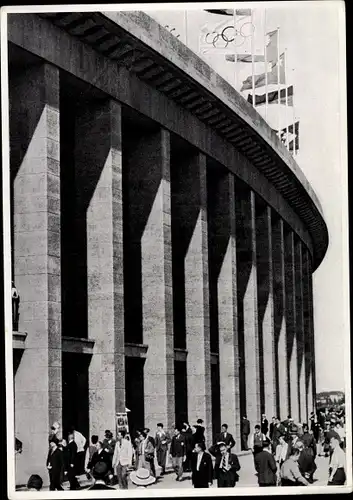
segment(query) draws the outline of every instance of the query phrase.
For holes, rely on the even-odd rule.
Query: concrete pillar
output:
[[[187,353],[187,401],[189,422],[194,423],[199,417],[204,420],[206,439],[208,443],[212,441],[210,342],[209,309],[208,255],[207,200],[206,165],[206,156],[194,150],[181,152],[174,147],[174,154],[172,172],[172,215],[174,219],[173,248],[179,246],[179,252],[183,259],[184,269],[180,270],[184,275],[185,309],[180,309],[185,316],[186,345]]]
[[[289,402],[288,395],[289,377],[287,357],[287,339],[286,316],[285,270],[285,263],[284,228],[282,219],[272,217],[272,238],[273,244],[272,248],[273,264],[273,283],[274,305],[274,322],[276,350],[275,352],[276,380],[276,384],[277,388],[276,393],[277,398],[276,409],[277,416],[283,421],[289,413]]]
[[[299,405],[298,382],[297,348],[296,329],[296,312],[295,275],[295,259],[294,238],[294,234],[290,229],[285,238],[285,252],[286,268],[285,277],[286,299],[286,317],[287,339],[287,358],[289,378],[289,391],[290,413],[295,422],[299,422]]]
[[[230,174],[219,175],[212,181],[213,187],[212,206],[209,207],[209,248],[210,270],[211,275],[211,266],[217,281],[218,329],[219,337],[220,400],[221,410],[221,422],[227,424],[236,441],[236,447],[240,449],[240,412],[239,389],[239,364],[237,324],[236,241],[236,233],[234,176]]]
[[[310,356],[311,360],[310,367],[310,381],[309,392],[311,385],[312,405],[312,411],[316,411],[316,369],[315,346],[315,340],[314,319],[313,296],[312,269],[312,260],[310,254],[308,254],[308,282],[309,280],[308,293],[309,317],[310,318],[309,327],[310,334],[309,335]]]
[[[256,216],[256,239],[257,261],[258,306],[258,320],[260,351],[260,373],[262,385],[261,396],[261,409],[270,419],[276,414],[276,373],[275,350],[274,325],[273,271],[272,254],[272,237],[271,208],[257,205]]]
[[[240,189],[237,183],[236,188],[237,248],[238,302],[238,314],[242,317],[241,326],[242,332],[238,332],[243,337],[242,346],[242,354],[245,374],[243,387],[245,394],[241,395],[243,410],[250,422],[252,428],[259,422],[261,417],[260,396],[259,344],[258,329],[258,301],[257,278],[255,210],[255,194],[247,189]]]
[[[115,429],[115,413],[125,411],[124,349],[123,269],[122,208],[121,108],[119,104],[111,100],[101,101],[92,100],[77,111],[75,131],[75,150],[76,208],[76,227],[86,246],[86,252],[83,247],[79,257],[82,263],[80,267],[81,279],[86,280],[87,306],[87,332],[82,331],[82,336],[86,335],[95,342],[93,354],[89,368],[89,416],[90,434],[102,435],[105,429]]]
[[[46,64],[26,68],[15,76],[10,74],[10,154],[12,189],[14,279],[21,298],[19,331],[27,332],[26,347],[15,377],[15,434],[23,443],[23,453],[16,457],[16,484],[24,484],[32,473],[41,474],[44,483],[48,483],[48,474],[45,466],[48,449],[48,434],[50,426],[55,420],[62,424],[61,339],[61,291],[60,268],[60,185],[59,130],[59,69]]]
[[[211,416],[211,393],[210,354],[209,309],[208,271],[207,212],[206,158],[202,153],[197,153],[192,158],[190,163],[191,186],[193,192],[189,201],[198,207],[198,216],[193,231],[185,258],[185,298],[186,320],[186,335],[188,356],[187,361],[188,387],[188,414],[190,422],[196,422],[197,418],[204,418],[206,430],[206,439],[210,442],[212,433]]]
[[[143,343],[148,345],[147,357],[144,367],[145,424],[154,432],[158,422],[162,422],[169,429],[175,421],[174,396],[174,368],[172,278],[171,247],[170,166],[170,136],[166,130],[161,129],[156,132],[143,134],[135,141],[133,149],[130,151],[126,173],[128,177],[130,225],[131,236],[136,245],[140,245],[141,263],[141,296]]]
[[[303,299],[303,283],[304,277],[303,273],[302,252],[302,244],[300,240],[295,241],[295,278],[296,300],[296,330],[297,348],[298,370],[299,409],[299,418],[302,423],[307,422],[306,405],[305,371],[304,344],[304,322]]]
[[[313,411],[311,370],[311,348],[310,343],[311,325],[311,321],[309,307],[309,260],[310,258],[308,249],[303,248],[302,256],[303,276],[303,307],[304,329],[304,348],[305,370],[305,388],[306,402],[305,400],[307,420],[309,418],[311,411]]]

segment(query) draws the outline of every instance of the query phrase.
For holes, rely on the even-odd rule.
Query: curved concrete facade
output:
[[[170,429],[177,419],[204,419],[208,443],[225,421],[240,447],[240,417],[246,413],[253,427],[264,413],[306,422],[315,402],[315,379],[312,274],[324,257],[329,239],[320,204],[298,165],[257,112],[210,67],[162,27],[142,12],[99,13],[19,14],[8,16],[13,250],[13,275],[21,296],[20,330],[15,347],[15,429],[25,451],[17,459],[17,484],[45,466],[48,429],[53,421],[60,421],[64,429],[73,423],[88,436],[115,427],[115,414],[129,408],[131,429],[146,425],[153,430],[159,420]]]

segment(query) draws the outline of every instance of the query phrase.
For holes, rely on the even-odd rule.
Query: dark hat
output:
[[[198,424],[202,424],[203,422],[203,420],[202,419],[198,419],[197,422]]]
[[[296,435],[297,434],[299,429],[298,430],[298,426],[294,424],[295,425],[290,426],[289,430],[290,434]]]
[[[263,442],[263,447],[267,447],[271,445],[271,442],[267,439],[266,438]]]
[[[43,485],[43,481],[42,479],[39,475],[35,474],[32,474],[34,475],[31,475],[27,483],[27,487],[28,489],[32,488],[37,490],[40,491]]]
[[[105,462],[101,461],[96,463],[92,471],[92,474],[95,479],[104,479],[107,475],[109,471],[108,465]]]

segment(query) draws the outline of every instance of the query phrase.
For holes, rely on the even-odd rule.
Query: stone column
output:
[[[311,390],[312,408],[313,409],[309,411],[316,411],[316,375],[315,342],[314,319],[313,296],[312,271],[312,260],[310,254],[308,254],[308,279],[309,283],[308,290],[309,321],[309,338],[310,360],[311,358],[310,367],[310,381],[309,392],[311,385]]]
[[[147,357],[144,367],[145,424],[154,432],[158,422],[162,422],[166,428],[170,428],[175,420],[174,397],[174,361],[171,243],[170,170],[170,135],[166,130],[161,129],[154,133],[147,133],[137,138],[129,155],[127,168],[129,196],[130,228],[133,240],[140,246],[141,262],[142,326],[144,343],[148,345]]]
[[[285,259],[284,234],[283,219],[272,217],[273,264],[273,282],[274,304],[274,321],[276,349],[275,364],[277,373],[276,380],[277,389],[276,393],[277,397],[276,412],[277,416],[283,421],[289,413],[289,404],[288,395],[289,377],[287,357],[286,304],[285,281]]]
[[[303,277],[303,307],[304,329],[304,347],[305,369],[305,374],[306,414],[308,419],[311,411],[313,411],[312,391],[311,372],[311,350],[310,345],[311,321],[309,307],[309,251],[303,247],[302,257]]]
[[[239,389],[239,371],[237,323],[236,243],[235,196],[234,178],[233,174],[220,174],[213,182],[212,211],[209,215],[210,246],[209,251],[210,266],[213,266],[217,277],[218,329],[219,337],[220,400],[221,406],[221,422],[229,424],[229,430],[234,436],[240,451],[240,412]]]
[[[77,232],[82,231],[82,237],[86,245],[86,251],[82,248],[80,271],[82,280],[86,280],[87,306],[87,337],[95,341],[93,354],[89,368],[89,410],[90,434],[102,435],[105,429],[115,429],[115,413],[125,411],[124,349],[123,269],[122,208],[121,109],[119,104],[111,100],[101,101],[92,100],[77,111],[75,132],[76,136],[75,149],[75,176],[77,193],[76,220]]]
[[[237,258],[238,292],[239,297],[238,306],[242,308],[238,313],[242,318],[243,351],[245,370],[245,379],[244,383],[245,389],[245,410],[252,429],[261,419],[260,396],[259,344],[258,329],[258,299],[256,253],[255,200],[255,194],[246,188],[240,189],[237,183],[236,189],[237,223]]]
[[[296,328],[297,350],[298,363],[299,405],[299,418],[300,422],[307,422],[306,405],[305,372],[304,345],[304,323],[303,300],[303,283],[304,277],[303,273],[302,252],[302,244],[300,240],[295,241],[295,278],[296,300]]]
[[[270,418],[276,414],[276,381],[275,377],[276,373],[275,352],[274,323],[273,277],[272,250],[272,237],[271,208],[267,206],[261,207],[256,211],[256,239],[257,261],[258,304],[258,323],[260,343],[260,352],[262,356],[262,374],[263,391],[262,411]]]
[[[50,425],[55,421],[62,423],[61,335],[60,229],[59,89],[59,70],[47,64],[24,68],[18,75],[10,75],[10,154],[12,190],[14,280],[21,298],[19,331],[27,332],[26,347],[15,377],[15,434],[23,443],[23,453],[16,457],[16,484],[23,484],[33,472],[40,474],[46,484],[49,478],[45,466],[48,449],[48,436]]]
[[[294,238],[294,234],[290,229],[286,235],[285,242],[286,254],[285,252],[286,268],[285,277],[286,299],[286,317],[287,339],[287,358],[289,378],[289,391],[290,413],[295,422],[299,422],[299,405],[298,382],[297,350],[296,327],[296,312],[295,275],[295,261]]]
[[[190,422],[196,422],[197,418],[203,418],[206,429],[206,438],[209,442],[212,435],[211,412],[210,334],[209,329],[209,299],[208,276],[207,199],[206,170],[206,157],[200,153],[196,153],[190,161],[191,190],[189,203],[195,204],[198,210],[198,214],[185,258],[185,298],[186,320],[186,336],[188,356],[187,361],[188,389],[188,414]]]
[[[185,316],[186,345],[187,353],[187,382],[188,418],[191,423],[195,422],[199,417],[204,420],[206,439],[208,443],[212,440],[211,395],[211,376],[209,306],[208,259],[207,197],[206,168],[206,157],[194,149],[182,151],[175,148],[173,153],[172,180],[172,215],[174,219],[173,246],[179,246],[179,252],[183,259],[184,267],[181,271],[184,275],[185,309],[180,309]]]

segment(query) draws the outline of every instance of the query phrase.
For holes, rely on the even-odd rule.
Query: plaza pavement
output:
[[[157,476],[158,478],[156,483],[148,487],[150,489],[174,489],[172,488],[183,489],[192,488],[191,481],[191,473],[184,473],[182,481],[178,482],[175,480],[176,476],[170,465],[168,465],[166,475],[159,477],[159,468],[157,465]],[[251,453],[247,452],[238,455],[241,468],[239,472],[239,481],[236,487],[258,487],[257,480],[253,464],[253,457]],[[323,486],[327,485],[328,471],[328,458],[318,456],[316,460],[317,468],[314,478],[315,482],[312,486]],[[91,483],[84,475],[79,478],[81,488],[87,488]],[[133,489],[136,488],[129,479],[129,489]],[[63,485],[65,490],[69,490],[69,485],[67,481]],[[47,487],[43,487],[43,491],[49,491],[48,485]],[[211,488],[217,488],[216,481]],[[47,478],[43,478],[44,482],[46,482]],[[23,490],[26,488],[20,488],[17,490]]]

